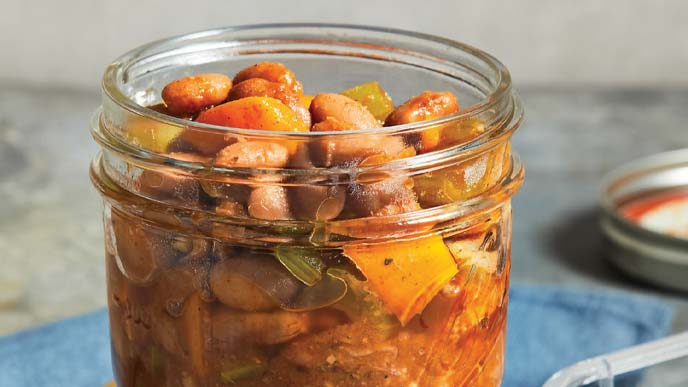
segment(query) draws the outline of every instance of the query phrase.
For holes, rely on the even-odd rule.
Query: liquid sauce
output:
[[[657,193],[645,196],[632,200],[621,206],[620,213],[629,220],[645,228],[661,233],[676,237],[688,239],[688,190],[682,191]]]

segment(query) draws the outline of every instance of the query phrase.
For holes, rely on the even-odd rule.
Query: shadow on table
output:
[[[569,267],[581,273],[613,285],[631,284],[635,286],[650,289],[650,286],[629,277],[612,265],[604,256],[602,236],[599,224],[600,212],[597,208],[588,208],[582,211],[571,213],[561,218],[561,222],[551,225],[545,232],[545,238],[548,251],[554,257]]]

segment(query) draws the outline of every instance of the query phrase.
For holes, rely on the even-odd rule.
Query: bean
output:
[[[176,199],[181,202],[188,204],[197,203],[199,200],[200,188],[197,180],[193,178],[185,176],[173,171],[168,172],[161,169],[151,170],[143,170],[137,181],[139,186],[139,191],[148,197],[159,200],[164,201],[171,199]]]
[[[339,186],[328,186],[304,185],[300,186],[289,187],[288,191],[289,197],[289,202],[294,215],[297,219],[308,220],[328,220],[336,218],[343,210],[346,196],[344,188]]]
[[[283,83],[273,82],[260,78],[251,78],[237,84],[230,90],[228,98],[229,101],[249,97],[271,97],[279,100],[293,110],[297,115],[307,126],[311,127],[311,117],[308,108],[304,105],[299,97]]]
[[[285,188],[281,186],[271,185],[265,185],[254,188],[249,197],[248,204],[248,211],[251,216],[255,218],[267,220],[283,220],[294,219],[290,209]]]
[[[196,128],[186,128],[179,136],[173,145],[181,146],[185,148],[190,148],[206,156],[213,156],[220,150],[236,141],[235,139],[227,137],[225,132],[215,131]]]
[[[166,85],[162,92],[162,98],[171,114],[178,115],[192,115],[197,113],[208,107],[219,104],[225,101],[232,85],[231,79],[227,76],[223,74],[209,73],[178,79]]]
[[[389,115],[385,121],[385,126],[399,125],[404,124],[423,121],[437,118],[458,112],[459,108],[457,98],[450,92],[442,92],[426,91],[413,97],[398,107]]]
[[[217,263],[214,267],[211,274],[211,286],[218,299],[224,304],[234,309],[249,311],[264,311],[272,309],[278,305],[283,306],[290,305],[299,294],[303,292],[304,286],[281,264],[273,256],[261,254],[245,254],[227,258]],[[251,284],[247,290],[243,286],[247,283]],[[234,280],[241,277],[240,281]]]
[[[294,73],[283,64],[274,62],[261,62],[245,68],[236,74],[233,80],[234,84],[238,84],[248,79],[255,78],[260,78],[265,80],[284,84],[295,94],[299,96],[301,95],[303,90],[301,83],[297,81]]]
[[[132,282],[138,284],[147,283],[153,279],[160,269],[164,268],[178,259],[180,254],[169,245],[170,237],[159,231],[154,231],[143,224],[131,219],[126,218],[113,211],[111,215],[111,222],[114,235],[116,249],[124,276]]]
[[[151,310],[151,332],[153,339],[167,351],[173,354],[180,354],[184,353],[185,344],[182,340],[183,334],[178,318],[182,315],[186,302],[194,292],[193,280],[194,274],[188,266],[176,267],[163,271],[152,288],[154,300],[154,306]]]
[[[199,183],[196,179],[182,174],[168,167],[162,167],[155,169],[147,169],[142,171],[137,181],[139,186],[139,191],[149,197],[159,200],[163,200],[176,199],[185,203],[197,203],[200,198],[200,190]],[[208,158],[191,153],[177,152],[173,152],[168,154],[170,158],[183,161],[203,163],[207,162]]]
[[[392,126],[435,119],[458,112],[459,106],[457,99],[451,92],[440,92],[426,91],[410,99],[395,109],[387,118],[385,122],[385,126]],[[443,128],[439,127],[424,128],[420,133],[411,136],[411,142],[417,144],[418,151],[425,152],[430,151],[434,149],[439,145]]]
[[[383,155],[390,159],[393,159],[403,152],[406,147],[403,140],[399,137],[372,134],[364,136],[358,136],[343,140],[325,139],[313,142],[310,147],[310,154],[314,164],[325,167],[356,164],[373,155]],[[332,117],[327,117],[325,120],[318,123],[313,126],[312,131],[335,131],[348,130],[353,129],[351,125],[345,122]]]
[[[324,121],[329,117],[333,118],[346,124],[352,129],[361,129],[376,128],[381,126],[377,119],[362,105],[358,102],[348,97],[339,94],[323,93],[315,96],[310,105],[309,109],[312,116],[313,122],[318,123]]]
[[[261,344],[272,345],[286,342],[305,332],[307,328],[306,314],[281,311],[270,313],[259,312],[249,313],[242,313],[222,308],[215,311],[212,321],[212,331],[213,337],[219,340],[232,342],[239,341],[247,341]]]
[[[416,196],[412,188],[411,180],[404,177],[394,177],[371,183],[353,185],[348,195],[347,200],[348,208],[357,216],[363,217],[370,216],[384,216],[400,214],[420,209]]]
[[[213,292],[221,303],[232,308],[250,312],[267,311],[276,308],[277,302],[259,286],[258,282],[263,283],[267,280],[276,282],[289,273],[283,273],[282,268],[270,263],[271,258],[252,257],[239,257],[232,259],[227,259],[215,264],[211,272],[210,282]],[[269,279],[255,278],[257,273],[273,276]],[[296,291],[295,283],[293,288],[283,289],[287,291]]]
[[[214,163],[219,166],[231,168],[280,168],[286,166],[289,160],[289,150],[281,144],[269,142],[250,141],[248,142],[238,142],[222,149],[217,155]]]

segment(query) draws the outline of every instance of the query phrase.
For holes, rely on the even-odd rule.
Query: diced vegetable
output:
[[[287,302],[280,305],[282,309],[296,312],[313,310],[334,304],[343,298],[347,292],[347,285],[345,281],[333,274],[328,270],[321,280],[311,287],[305,287],[299,292],[297,296]]]
[[[363,281],[356,278],[356,276],[343,269],[331,269],[330,273],[338,278],[344,279],[347,283],[348,289],[346,296],[335,305],[334,308],[341,310],[353,321],[364,321],[370,328],[371,334],[383,339],[387,339],[394,335],[400,327],[400,323],[396,316],[386,309],[383,303],[371,293],[367,286],[367,281]]]
[[[276,131],[299,132],[309,131],[309,129],[296,115],[290,108],[275,98],[265,97],[247,97],[222,104],[207,110],[199,114],[196,121],[203,123],[238,128]]]
[[[239,365],[221,372],[221,378],[223,382],[233,385],[242,380],[259,378],[264,374],[267,369],[266,363],[257,361],[255,362],[251,362]]]
[[[196,120],[198,122],[229,127],[272,131],[303,132],[309,131],[309,127],[299,118],[293,110],[278,100],[270,97],[247,97],[219,105],[200,113]],[[197,148],[202,147],[204,153],[215,153],[233,141],[218,141],[222,136],[215,133],[203,132],[192,129],[185,131],[182,135],[183,139],[189,142]],[[280,142],[294,155],[298,142],[285,140]],[[208,138],[212,136],[217,138]]]
[[[499,251],[489,251],[484,248],[484,242],[483,238],[447,240],[446,243],[450,251],[461,267],[477,269],[482,270],[489,274],[497,272],[499,264],[500,256]]]
[[[451,247],[453,250],[466,249],[456,255],[460,269],[460,273],[452,282],[452,286],[465,294],[463,301],[464,313],[460,314],[455,322],[456,334],[460,334],[477,325],[484,319],[494,312],[507,301],[507,285],[508,275],[504,275],[504,271],[508,272],[508,260],[500,261],[503,257],[499,251],[487,252],[483,251],[469,258],[466,254],[476,246],[470,246],[470,241],[458,241],[462,246],[455,244]],[[499,265],[506,265],[500,273]]]
[[[395,314],[404,326],[411,318],[422,311],[428,303],[437,293],[458,271],[454,259],[440,236],[432,235],[411,240],[364,244],[352,244],[344,246],[344,254],[352,260],[366,277],[370,288],[383,302],[387,308]]]
[[[208,367],[205,357],[206,350],[205,345],[206,339],[209,335],[206,331],[206,326],[209,320],[205,304],[197,292],[189,298],[185,304],[182,318],[184,329],[183,331],[186,336],[186,346],[190,360],[190,364],[196,372],[202,375],[206,374]]]
[[[477,118],[470,118],[454,124],[449,124],[444,127],[441,134],[441,141],[445,147],[462,144],[476,138],[487,130],[485,123],[481,120]]]
[[[395,109],[391,98],[381,87],[378,82],[374,81],[359,85],[344,91],[341,94],[353,99],[365,106],[379,121],[384,121],[389,114]]]
[[[128,141],[132,144],[154,152],[162,153],[167,151],[168,145],[179,136],[184,129],[169,125],[149,119],[138,117],[129,121],[126,128],[126,136]]]
[[[324,265],[316,249],[299,246],[280,246],[276,248],[275,254],[277,258],[287,269],[293,275],[301,282],[308,286],[314,286],[322,277],[322,270]]]
[[[422,174],[414,177],[414,189],[421,205],[425,208],[442,205],[471,198],[489,188],[499,180],[504,172],[504,159],[508,154],[508,145],[502,145],[489,152],[451,167]]]
[[[148,360],[147,365],[150,371],[153,376],[161,376],[162,372],[163,372],[164,360],[163,358],[164,354],[159,348],[155,346],[150,346],[150,352]]]

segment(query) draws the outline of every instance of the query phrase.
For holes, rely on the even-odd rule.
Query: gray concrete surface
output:
[[[514,201],[513,283],[541,283],[583,287],[600,287],[624,289],[662,297],[678,307],[674,331],[688,330],[688,295],[664,291],[630,280],[608,265],[600,256],[596,203],[600,176],[616,165],[643,155],[688,146],[688,89],[668,91],[644,89],[633,90],[541,89],[520,89],[528,118],[513,140],[527,167],[527,181]],[[99,198],[87,179],[88,162],[98,149],[88,134],[89,118],[101,99],[97,93],[60,89],[33,88],[17,84],[0,83],[0,263],[0,335],[45,322],[88,311],[105,304],[103,257]]]

